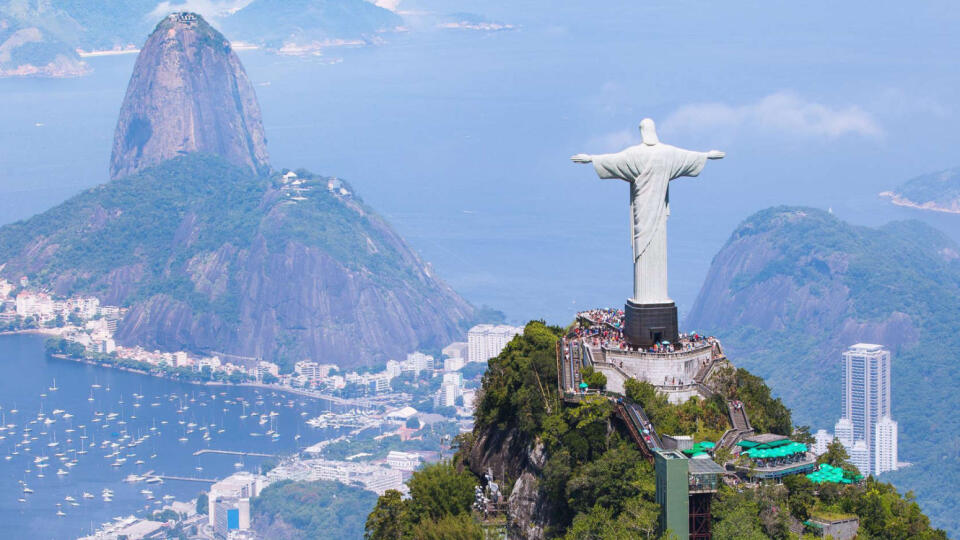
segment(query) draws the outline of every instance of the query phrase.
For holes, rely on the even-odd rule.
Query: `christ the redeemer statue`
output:
[[[658,139],[653,120],[646,118],[639,123],[643,144],[630,147],[618,153],[597,155],[577,154],[570,159],[577,163],[592,163],[601,179],[620,179],[630,183],[631,216],[630,227],[634,266],[634,282],[633,295],[627,306],[627,327],[631,314],[631,306],[673,306],[673,329],[664,328],[659,336],[645,335],[639,341],[655,343],[654,337],[676,339],[676,308],[668,294],[667,281],[667,244],[666,225],[669,214],[669,181],[685,176],[696,176],[702,171],[707,159],[722,159],[725,154],[719,151],[699,152],[682,149],[662,143]]]

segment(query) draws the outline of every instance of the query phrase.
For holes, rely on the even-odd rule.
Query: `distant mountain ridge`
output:
[[[61,77],[82,75],[90,71],[76,51],[106,51],[138,48],[158,18],[168,14],[160,9],[164,6],[171,11],[190,8],[185,2],[159,2],[155,0],[101,0],[94,2],[82,0],[0,0],[0,76],[38,76]],[[232,37],[276,51],[285,48],[309,48],[329,42],[373,43],[383,33],[402,25],[401,16],[365,0],[253,0],[249,2],[215,2],[200,4],[216,27],[225,29]],[[23,40],[27,33],[16,36],[9,29],[28,32],[30,44],[25,46]]]
[[[189,12],[166,16],[150,35],[138,56],[121,109],[115,134],[109,174],[114,178],[134,173],[180,155],[195,152],[218,155],[230,163],[257,173],[269,172],[268,156],[260,109],[252,86],[239,60],[225,37],[210,26],[201,16]]]
[[[762,376],[794,411],[798,423],[830,428],[840,413],[840,351],[857,342],[881,343],[893,351],[893,416],[900,424],[900,460],[914,462],[915,466],[888,475],[902,488],[914,490],[934,523],[955,533],[960,529],[956,503],[939,495],[960,478],[960,464],[954,454],[943,454],[942,448],[959,443],[960,421],[951,411],[960,404],[955,387],[960,375],[960,248],[938,230],[916,221],[896,222],[877,228],[853,226],[824,211],[810,208],[778,207],[759,212],[741,223],[714,259],[706,279],[686,322],[687,328],[718,336],[739,364]]]
[[[0,11],[0,77],[19,76],[73,77],[87,74],[90,70],[89,66],[81,59],[75,50],[46,30],[22,22],[10,17],[4,16]]]
[[[893,190],[880,193],[883,197],[890,198],[893,204],[926,210],[960,214],[960,166],[924,175],[911,179]]]

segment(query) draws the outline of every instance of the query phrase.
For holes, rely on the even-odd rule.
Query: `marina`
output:
[[[286,455],[346,433],[349,427],[310,428],[305,420],[334,412],[338,404],[252,387],[200,386],[46,357],[41,335],[0,335],[0,366],[17,376],[0,380],[0,498],[0,519],[10,525],[5,532],[13,537],[73,538],[91,532],[91,526],[129,515],[144,516],[175,500],[189,502],[212,483],[241,469],[255,472],[264,460]]]

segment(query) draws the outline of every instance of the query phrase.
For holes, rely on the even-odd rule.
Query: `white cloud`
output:
[[[396,13],[402,0],[368,0],[377,6],[388,10]]]
[[[669,116],[662,124],[663,132],[700,132],[722,130],[751,131],[761,133],[775,133],[790,136],[835,138],[848,135],[879,137],[883,132],[872,115],[855,105],[836,107],[808,101],[790,92],[779,92],[766,96],[755,103],[736,106],[720,103],[703,103],[683,106]]]
[[[470,30],[494,32],[497,31],[514,29],[514,25],[489,22],[454,21],[437,24],[438,28],[447,29],[455,29]]]

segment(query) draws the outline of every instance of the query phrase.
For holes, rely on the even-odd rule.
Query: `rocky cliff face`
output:
[[[226,39],[198,15],[186,13],[170,14],[159,23],[144,45],[137,59],[120,112],[112,150],[110,176],[114,179],[134,173],[185,153],[198,152],[216,155],[235,165],[261,174],[269,169],[265,138],[259,106],[251,84],[239,60]]]
[[[210,156],[189,155],[90,190],[32,219],[0,228],[0,259],[6,262],[0,273],[11,280],[26,274],[34,283],[63,295],[94,294],[107,304],[130,307],[117,329],[119,343],[163,350],[185,350],[262,358],[288,364],[307,357],[348,367],[397,358],[417,349],[441,347],[461,337],[464,325],[472,320],[475,309],[444,284],[388,224],[354,195],[328,189],[330,179],[302,173],[295,188],[277,176],[259,178]]]
[[[523,538],[529,540],[541,540],[547,537],[549,528],[556,523],[557,512],[545,491],[540,486],[543,469],[547,458],[542,442],[528,442],[517,430],[505,430],[487,429],[475,433],[477,437],[471,446],[466,462],[473,474],[480,478],[490,469],[496,478],[506,478],[515,480],[507,502],[507,525],[510,538]]]

